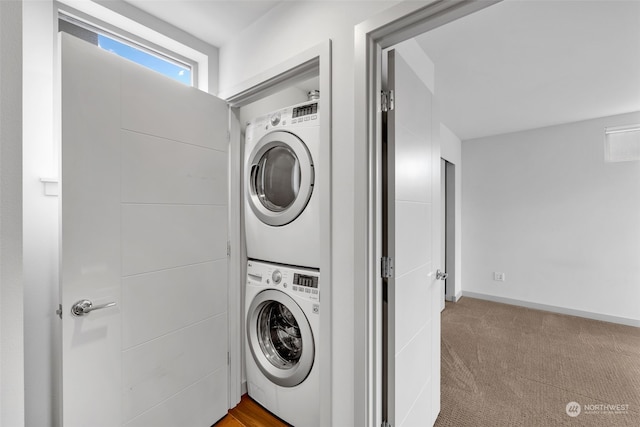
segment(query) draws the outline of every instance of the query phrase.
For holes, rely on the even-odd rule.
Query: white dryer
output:
[[[288,423],[298,427],[319,427],[319,368],[316,359],[318,352],[320,299],[318,270],[300,268],[249,260],[247,266],[247,280],[245,306],[246,332],[246,370],[248,394],[265,408]]]
[[[245,134],[244,191],[245,207],[244,211],[247,254],[248,258],[307,267],[318,267],[320,255],[319,175],[322,171],[319,161],[320,125],[317,99],[282,109],[255,119],[248,124]]]

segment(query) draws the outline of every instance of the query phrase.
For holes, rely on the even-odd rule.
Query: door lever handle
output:
[[[446,280],[448,276],[448,273],[442,272],[439,268],[436,273],[436,279],[439,280]]]
[[[111,302],[94,306],[90,300],[84,300],[77,301],[71,308],[71,312],[75,317],[86,315],[92,311],[110,307],[116,306],[116,302]]]

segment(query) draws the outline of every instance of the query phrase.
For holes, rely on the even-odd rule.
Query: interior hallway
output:
[[[530,309],[464,297],[457,303],[448,303],[442,315],[442,408],[435,427],[529,426],[533,427],[574,425],[587,426],[640,426],[640,329],[633,327]],[[567,415],[566,408],[569,401],[581,404],[581,412],[575,419]],[[600,404],[618,405],[619,413],[593,413],[601,410]]]

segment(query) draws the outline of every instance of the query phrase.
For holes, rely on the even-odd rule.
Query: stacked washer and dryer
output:
[[[310,96],[310,100],[254,119],[247,126],[245,135],[244,190],[244,207],[246,243],[248,260],[245,301],[246,339],[246,370],[248,394],[265,408],[290,424],[300,427],[319,426],[319,371],[317,359],[319,341],[320,285],[320,215],[317,182],[322,170],[319,163],[320,125],[317,96]]]

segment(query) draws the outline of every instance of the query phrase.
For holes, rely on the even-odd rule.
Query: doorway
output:
[[[355,425],[389,425],[389,419],[385,419],[382,414],[383,388],[382,384],[383,344],[382,302],[384,298],[382,271],[382,250],[383,227],[379,207],[383,197],[379,172],[381,151],[383,99],[389,95],[382,92],[383,66],[383,50],[452,21],[490,6],[498,1],[476,2],[457,2],[453,3],[436,1],[428,4],[403,4],[357,26],[355,30],[355,144],[356,148],[355,181],[355,217],[366,219],[355,227],[355,259],[359,261],[355,269],[355,351],[354,376],[356,384],[364,384],[364,393],[355,393]],[[436,378],[432,378],[437,387],[430,387],[431,401],[434,405],[439,405],[439,370]],[[406,393],[401,397],[416,403],[422,390],[414,394]],[[432,406],[427,412],[438,415],[439,407]],[[439,169],[439,154],[433,168]],[[397,390],[402,388],[403,384],[395,384]],[[402,425],[406,418],[393,425]],[[435,350],[429,342],[429,352]],[[388,369],[395,369],[392,362]]]
[[[456,200],[456,165],[442,157],[441,160],[441,228],[442,232],[441,237],[441,251],[443,258],[442,265],[444,265],[447,276],[444,280],[444,292],[442,306],[444,310],[444,300],[449,301],[455,301],[456,277],[456,208],[458,208]]]
[[[214,168],[221,177],[215,181],[218,188],[225,191],[225,194],[231,193],[230,201],[227,200],[227,196],[221,195],[216,195],[214,199],[226,201],[226,204],[219,203],[219,209],[222,219],[218,218],[213,222],[226,225],[224,231],[212,233],[202,233],[206,237],[215,234],[215,245],[216,255],[219,255],[220,263],[225,265],[225,273],[213,275],[222,279],[214,281],[222,288],[227,288],[227,278],[231,278],[232,284],[239,277],[238,272],[240,271],[242,263],[240,260],[242,256],[241,251],[241,244],[239,220],[239,207],[240,203],[238,198],[232,195],[239,193],[240,183],[240,179],[234,179],[229,184],[228,176],[234,177],[239,176],[240,158],[238,154],[240,149],[239,139],[240,137],[238,118],[239,108],[249,102],[248,99],[255,99],[261,95],[263,95],[278,84],[282,85],[299,75],[305,75],[311,72],[315,72],[320,75],[320,81],[319,86],[327,95],[325,99],[330,100],[330,75],[329,59],[330,55],[330,41],[318,45],[314,48],[295,58],[300,65],[291,69],[287,67],[288,74],[284,72],[277,73],[275,77],[266,74],[260,77],[264,83],[257,88],[254,83],[247,84],[247,88],[237,94],[228,95],[227,101],[231,102],[231,116],[229,113],[227,104],[219,100],[216,101],[218,111],[215,117],[218,121],[212,122],[210,115],[208,121],[201,117],[200,123],[208,123],[208,126],[216,128],[219,135],[217,142],[222,148],[218,151],[225,152],[220,161],[215,164],[221,166]],[[196,417],[206,417],[206,422],[210,422],[218,418],[218,410],[226,410],[229,404],[233,406],[240,398],[240,360],[241,342],[239,330],[240,319],[241,313],[239,309],[240,305],[240,298],[239,291],[237,286],[228,286],[228,298],[215,298],[216,305],[225,312],[218,317],[230,326],[228,330],[232,332],[227,336],[227,325],[218,325],[205,333],[195,334],[193,338],[199,343],[225,343],[218,346],[213,350],[217,352],[215,360],[219,362],[220,368],[215,371],[220,380],[220,384],[209,388],[209,391],[216,393],[216,399],[212,399],[210,395],[205,400],[210,403],[201,406],[198,410],[188,411],[190,419]],[[104,418],[99,417],[103,423],[111,425],[119,425],[119,419],[127,419],[138,416],[137,413],[131,416],[122,416],[123,409],[118,409],[123,401],[115,393],[120,391],[121,387],[117,387],[117,383],[111,379],[119,380],[117,376],[109,375],[113,371],[118,371],[117,366],[116,369],[109,370],[103,369],[96,369],[95,372],[101,373],[103,382],[107,382],[111,385],[116,384],[117,391],[109,394],[108,398],[94,399],[91,404],[102,405],[102,410],[106,414]],[[324,396],[330,396],[330,384],[323,378],[330,378],[330,369],[329,356],[331,353],[330,340],[326,340],[327,344],[319,351],[318,359],[323,361],[321,365],[324,372],[321,387],[321,393],[320,400],[322,408],[320,419],[329,419],[330,415],[330,408],[329,399]],[[98,321],[105,318],[108,314],[117,315],[120,307],[126,307],[125,303],[120,301],[108,302],[104,304],[100,301],[95,300],[100,304],[92,308],[90,305],[82,309],[80,313],[74,313],[77,317],[86,316],[75,323],[78,324],[85,319],[84,325],[88,323],[86,319]],[[326,130],[322,132],[321,136],[325,142],[326,151],[321,153],[322,159],[325,160],[330,156],[330,133],[329,135],[328,125]],[[98,412],[92,411],[88,406],[82,411],[73,409],[66,412],[76,414],[80,420],[77,424],[80,425],[83,419],[86,420],[90,412]],[[179,406],[186,408],[190,405],[194,405],[203,402],[202,398],[197,399],[185,398],[184,400],[174,399]],[[181,206],[187,206],[187,209],[194,210],[199,210],[205,203],[192,203],[191,199],[186,201],[179,199],[179,203],[173,203]],[[197,356],[202,355],[198,361],[202,364],[208,363],[215,358],[209,357],[202,351],[193,351],[191,353]],[[152,124],[156,126],[164,126],[172,130],[179,127],[166,125],[168,120],[145,121],[144,125]],[[211,340],[201,340],[200,337],[205,335],[212,336],[211,332],[217,332],[224,333],[224,337],[216,337]],[[112,187],[119,189],[119,180],[111,181],[112,173],[105,173],[100,176],[107,177]],[[190,95],[199,99],[209,98],[210,96],[201,92],[189,90]],[[329,257],[325,256],[322,261],[321,267],[330,275]],[[152,391],[141,393],[143,398],[153,393],[159,394],[161,387],[146,387]],[[330,200],[328,192],[322,192],[321,195],[324,201],[327,210],[330,210]],[[184,254],[200,256],[205,250],[198,250],[192,251],[182,250],[180,255]],[[67,179],[67,200],[70,193],[69,189],[73,183],[83,183],[82,181],[71,179]],[[189,158],[182,163],[190,165],[203,158],[203,156],[190,156],[195,158],[195,160]],[[326,315],[322,321],[325,324],[323,334],[329,335],[329,328],[325,326],[329,324],[330,319]],[[68,363],[68,365],[84,368],[91,367],[83,359],[82,363]],[[192,300],[211,307],[214,304],[206,304],[206,300],[196,295]],[[173,315],[178,314],[185,314],[189,315],[193,310],[183,310],[177,309],[172,311]],[[150,324],[155,327],[163,322],[136,322],[136,325],[146,326]],[[104,67],[95,65],[96,61],[79,61],[100,70]],[[330,121],[330,109],[326,108],[322,114],[328,124]],[[181,363],[181,366],[186,370],[192,369],[195,365],[197,369],[196,363]],[[160,249],[153,249],[157,252],[159,250],[165,254],[169,253],[170,258],[179,258],[168,250],[164,250],[161,246]],[[137,221],[141,224],[145,226],[150,223],[153,225],[159,221],[148,221],[151,216],[147,216],[145,221]],[[175,161],[175,156],[165,156],[169,158],[162,166],[171,166],[171,163]],[[323,254],[327,254],[329,250],[329,243],[328,238],[323,241],[324,247]],[[162,272],[168,272],[175,268],[182,268],[182,264],[177,267],[171,265],[167,268],[162,269],[162,264],[160,267]],[[195,263],[187,262],[186,269],[193,265],[197,267],[203,264],[197,258]],[[184,229],[188,228],[193,221],[182,221],[179,225]],[[177,301],[165,301],[162,305],[167,307],[171,307],[175,306]],[[137,313],[141,310],[136,310],[135,304],[129,304],[128,307],[129,312]],[[192,193],[175,191],[178,195],[174,197],[187,197]],[[148,236],[156,236],[160,233],[147,233],[147,238],[137,240],[143,240],[154,243]],[[146,250],[139,250],[133,251],[137,254],[149,254],[153,248]],[[330,215],[325,215],[326,221],[322,224],[328,228],[330,227]],[[212,406],[211,402],[215,402],[216,410],[216,414],[213,415],[209,413]],[[149,414],[145,420],[139,421],[144,424],[147,424],[150,416],[158,416],[149,412],[144,413]],[[132,90],[123,91],[115,90],[109,93],[117,93],[132,94]],[[176,102],[157,102],[153,105],[172,105]],[[114,330],[117,332],[120,328],[104,328],[97,331],[101,333],[107,330]],[[83,77],[74,79],[82,83],[89,79],[83,74]],[[200,108],[201,114],[208,114],[211,109],[205,108]],[[136,207],[139,205],[146,207],[150,205],[148,201],[144,200],[144,203],[136,203]],[[137,79],[146,82],[158,76],[154,75],[143,79]],[[171,283],[179,283],[182,285],[187,280],[171,280]],[[226,230],[227,222],[223,218],[230,218],[230,230]],[[169,352],[163,351],[156,351],[153,356],[162,355]],[[141,275],[135,270],[130,276],[137,278]],[[89,310],[108,309],[97,312],[89,315]],[[155,160],[154,156],[148,155],[144,157],[150,161]],[[151,108],[140,108],[135,111],[147,111],[152,110]],[[71,316],[66,308],[66,311],[61,311],[67,318]],[[141,191],[140,193],[146,196],[152,193],[150,191]],[[164,239],[174,242],[181,240],[177,237],[169,239]],[[78,167],[85,167],[85,162],[77,162]],[[144,298],[153,303],[159,298]],[[82,102],[69,103],[76,106],[83,106]],[[147,371],[153,368],[149,362],[145,367]],[[133,231],[141,230],[145,227],[140,226],[138,227],[129,227],[136,229]],[[106,301],[111,301],[102,294],[98,296]],[[107,406],[104,402],[113,404],[111,408],[103,409]],[[186,126],[187,130],[192,130],[196,128],[195,126]],[[197,283],[210,283],[214,280],[205,280]],[[70,348],[74,344],[73,339],[68,340]],[[176,416],[178,411],[171,409],[170,413]],[[229,135],[226,131],[227,125],[232,129]],[[150,95],[137,97],[143,99],[151,98]],[[330,287],[327,286],[325,293],[330,295]],[[209,321],[205,319],[204,321],[197,323],[194,327]],[[82,190],[91,191],[94,187],[88,188],[83,187]],[[109,235],[118,237],[121,234],[117,232]],[[144,272],[157,267],[154,265],[144,270]],[[179,345],[173,347],[179,351],[183,348]],[[80,114],[66,114],[70,117],[75,117]],[[153,179],[144,182],[148,183],[152,181],[156,182],[160,179]],[[161,188],[175,188],[167,185],[162,185]],[[132,328],[125,328],[124,331],[128,334]],[[202,171],[198,171],[196,176],[203,176]],[[147,176],[151,174],[138,174],[137,177]],[[145,401],[144,404],[148,406],[154,404]],[[186,107],[182,109],[187,112],[192,110]],[[123,156],[124,159],[134,158],[132,156]],[[213,162],[208,162],[204,158],[207,167]],[[200,215],[208,218],[211,219],[212,215]],[[190,150],[194,144],[186,144]],[[168,366],[166,372],[173,372],[169,370],[173,366]],[[228,164],[229,170],[229,175],[226,167],[221,167]],[[131,345],[137,348],[137,341]],[[195,393],[199,396],[204,396],[204,393]],[[185,173],[184,176],[190,177],[196,173],[190,175]],[[84,233],[83,236],[87,237],[91,233]],[[71,298],[71,303],[79,298]],[[85,245],[77,245],[76,248],[81,248]],[[129,402],[133,399],[125,399],[124,402]],[[68,69],[75,70],[73,66],[68,67]],[[145,135],[150,132],[138,132]],[[163,378],[168,378],[172,376],[164,375]],[[81,201],[84,197],[84,193],[82,197],[78,197]],[[168,316],[160,316],[164,320]],[[66,403],[74,399],[66,399]],[[112,104],[119,105],[115,100]],[[131,108],[129,103],[123,103]],[[211,287],[204,286],[205,289],[210,289]],[[75,399],[76,405],[80,399]],[[77,331],[71,330],[72,335]],[[195,385],[192,389],[197,392]],[[202,225],[199,229],[206,229]],[[72,327],[76,324],[68,323]],[[197,385],[205,382],[201,380]],[[111,75],[120,75],[115,72]],[[186,118],[183,122],[189,123]],[[110,212],[118,210],[113,208]],[[116,279],[113,283],[120,282]],[[157,282],[152,283],[157,287]],[[129,116],[123,114],[123,118]],[[73,390],[81,390],[81,387]],[[168,203],[164,203],[163,206],[168,205]],[[195,345],[189,347],[194,349]],[[109,85],[105,90],[110,89]],[[145,304],[145,307],[152,304]],[[168,333],[162,336],[169,336]],[[206,376],[211,372],[207,371]],[[185,88],[181,86],[181,91]],[[194,231],[193,235],[198,235]],[[173,329],[173,324],[169,326]],[[170,365],[168,361],[165,365]],[[133,372],[137,375],[138,371]],[[159,91],[154,92],[157,95]],[[72,320],[78,320],[73,317]],[[68,73],[63,74],[65,77]],[[228,257],[230,260],[227,264]],[[171,138],[163,138],[168,140]],[[175,215],[171,218],[175,219]],[[184,302],[184,298],[180,301]],[[65,307],[69,305],[65,303]],[[81,126],[81,123],[76,126]],[[159,332],[164,333],[164,330]],[[154,245],[158,247],[161,245]]]

